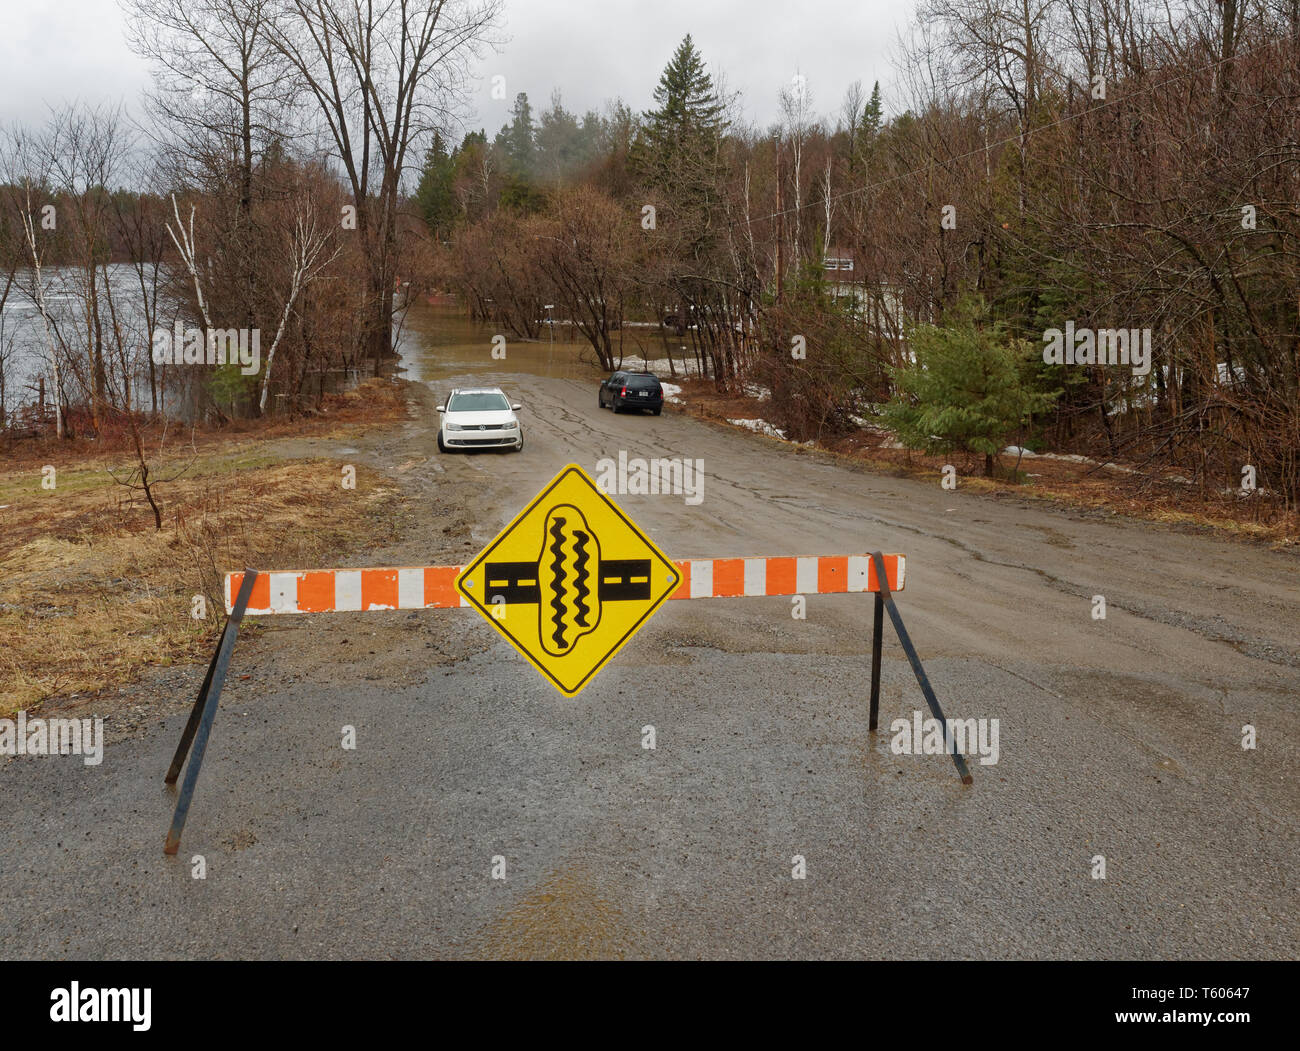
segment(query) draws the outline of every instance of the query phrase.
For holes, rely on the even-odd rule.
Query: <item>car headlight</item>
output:
[[[464,429],[462,425],[457,424],[453,423],[446,423],[446,429],[450,431],[459,431]]]

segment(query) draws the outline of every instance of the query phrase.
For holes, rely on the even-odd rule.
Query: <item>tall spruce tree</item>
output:
[[[579,165],[583,153],[582,132],[577,117],[563,106],[561,97],[558,91],[553,94],[549,108],[542,112],[536,138],[539,176],[549,183],[557,183],[574,172]]]
[[[880,131],[883,121],[883,109],[879,81],[873,83],[873,90],[861,116],[860,129],[864,138],[870,140]]]
[[[512,121],[503,127],[496,137],[495,144],[507,159],[511,175],[526,179],[535,175],[536,151],[535,130],[532,115],[532,109],[526,93],[520,92],[516,97],[512,110]]]
[[[725,127],[724,105],[689,33],[679,45],[662,74],[654,93],[656,108],[645,113],[642,130],[634,151],[634,162],[650,183],[675,195],[684,195],[683,205],[705,188],[709,180],[704,177],[711,169],[718,141]]]
[[[426,152],[424,164],[415,196],[416,205],[436,239],[446,239],[459,213],[459,206],[454,193],[455,158],[450,154],[440,133],[435,133],[432,143]]]

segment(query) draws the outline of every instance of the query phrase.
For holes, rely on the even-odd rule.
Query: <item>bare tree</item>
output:
[[[538,234],[540,266],[551,282],[557,298],[566,305],[578,331],[589,341],[603,370],[615,369],[614,331],[621,333],[626,303],[635,296],[637,284],[637,247],[641,242],[628,211],[598,191],[583,187],[556,191],[550,220]]]
[[[86,107],[76,104],[54,112],[44,131],[53,189],[58,193],[63,212],[60,226],[72,280],[65,283],[81,301],[79,346],[68,348],[74,362],[85,361],[93,423],[97,430],[103,425],[106,410],[115,400],[110,391],[109,364],[118,333],[104,324],[111,311],[109,279],[111,193],[130,145],[119,108]],[[124,406],[128,400],[129,380],[125,380],[117,402]]]
[[[112,202],[115,231],[125,250],[139,298],[139,319],[143,345],[149,345],[157,324],[160,308],[160,293],[164,278],[163,263],[168,240],[163,198],[143,191],[132,200],[123,195],[115,195]],[[152,415],[156,416],[163,410],[163,398],[156,365],[151,354],[145,354]],[[152,158],[141,157],[133,168],[137,185],[148,186],[153,173]]]
[[[21,224],[26,254],[31,263],[32,273],[30,286],[23,288],[35,305],[41,320],[53,381],[57,438],[65,437],[64,403],[58,349],[46,301],[44,267],[46,248],[44,237],[38,234],[38,226],[47,227],[41,220],[50,215],[57,224],[57,214],[50,203],[42,207],[43,215],[38,219],[34,194],[48,184],[50,167],[48,149],[28,131],[19,127],[8,132],[5,154],[9,160],[6,172],[6,180]]]
[[[198,308],[206,330],[213,330],[213,326],[203,288],[203,282],[200,270],[194,231],[196,207],[191,204],[188,222],[188,226],[182,222],[178,205],[174,193],[171,197],[175,222],[175,227],[168,221],[166,228],[193,283]]]
[[[436,129],[450,122],[470,82],[468,64],[487,40],[502,6],[500,0],[284,0],[273,26],[273,40],[313,100],[352,190],[357,228],[369,266],[367,322],[364,338],[376,365],[391,349],[394,286],[397,275],[396,224],[401,181],[413,149]]]
[[[236,207],[229,230],[223,232],[223,248],[231,254],[242,284],[246,327],[254,328],[259,274],[253,213],[256,167],[269,148],[287,138],[298,88],[290,66],[272,40],[272,22],[282,5],[280,0],[121,0],[128,16],[128,42],[153,66],[154,90],[148,94],[155,138],[161,143],[179,182],[194,182],[211,187],[225,184],[231,157],[235,159]]]
[[[790,210],[791,248],[790,265],[797,269],[800,256],[802,236],[803,204],[803,163],[805,148],[813,128],[811,91],[803,74],[796,74],[789,86],[782,88],[779,98],[791,162],[791,186],[793,193],[793,201]]]
[[[265,414],[274,360],[291,312],[303,289],[315,279],[323,268],[329,265],[339,254],[338,248],[327,258],[321,257],[334,238],[332,226],[321,227],[318,223],[309,197],[297,208],[292,236],[289,240],[291,267],[290,285],[274,338],[267,355],[258,410]]]

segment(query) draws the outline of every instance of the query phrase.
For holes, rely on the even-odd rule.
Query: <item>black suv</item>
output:
[[[614,373],[599,386],[598,399],[600,408],[611,407],[616,413],[624,409],[649,410],[656,416],[661,414],[663,403],[663,392],[660,382],[653,374],[622,371]]]

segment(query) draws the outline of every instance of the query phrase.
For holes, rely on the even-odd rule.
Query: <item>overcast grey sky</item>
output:
[[[483,79],[473,87],[474,110],[466,124],[494,134],[507,119],[510,100],[522,89],[537,108],[546,104],[553,89],[561,90],[566,108],[580,113],[620,96],[635,110],[649,109],[653,87],[679,40],[689,31],[712,69],[724,72],[730,89],[740,91],[744,116],[762,126],[777,119],[777,93],[797,71],[805,76],[817,114],[837,113],[845,87],[858,78],[868,87],[878,78],[887,92],[890,73],[888,58],[900,27],[912,10],[911,0],[506,0],[502,47],[478,64]],[[122,16],[116,0],[0,0],[0,122],[41,120],[47,105],[75,100],[124,102],[134,109],[149,70],[124,43]],[[491,76],[505,76],[507,101],[490,99]]]

